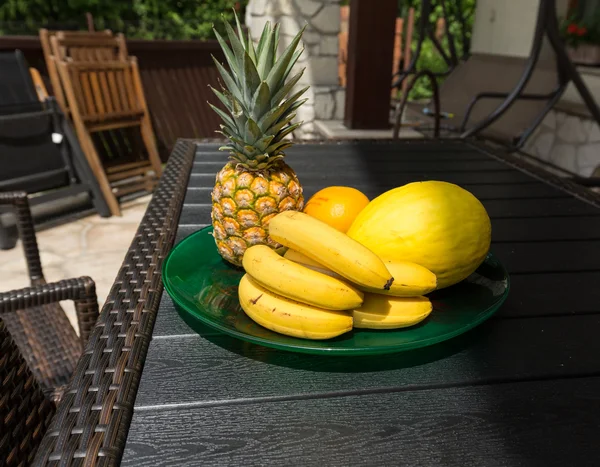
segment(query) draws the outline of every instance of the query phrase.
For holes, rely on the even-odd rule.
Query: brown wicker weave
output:
[[[173,244],[189,176],[194,158],[195,143],[180,140],[174,150],[140,225],[79,362],[72,380],[68,385],[50,426],[38,450],[34,465],[84,465],[116,465],[120,462],[133,412],[133,405],[163,289],[161,274],[162,263]]]
[[[0,319],[0,465],[28,465],[33,459],[34,454],[55,410],[55,405],[46,398],[3,322]]]
[[[77,315],[81,339],[77,335],[64,311],[57,302],[39,306],[34,298],[31,307],[12,308],[13,313],[0,315],[21,350],[33,373],[45,391],[51,391],[55,388],[66,384],[73,373],[76,363],[82,352],[82,341],[86,342],[98,313],[97,302],[78,305]],[[0,193],[0,204],[14,204],[16,211],[17,225],[24,250],[31,283],[33,286],[46,284],[42,269],[33,222],[26,193],[17,191],[16,193]]]
[[[97,314],[97,303],[94,283],[88,276],[22,289],[0,294],[0,362],[0,466],[23,466],[30,465],[55,410],[54,400],[59,400],[61,395],[59,388],[48,388],[45,394],[28,363],[5,323],[6,318],[25,308],[33,310],[38,309],[42,314],[51,304],[61,300],[74,300],[77,310],[84,322],[94,321]],[[45,349],[50,355],[56,355],[52,347]],[[54,342],[45,342],[51,346]]]

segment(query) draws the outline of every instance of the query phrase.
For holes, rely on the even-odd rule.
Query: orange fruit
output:
[[[368,197],[355,188],[343,186],[331,186],[320,190],[311,197],[306,204],[304,210],[305,213],[322,221],[344,233],[349,229],[353,221],[369,202]]]

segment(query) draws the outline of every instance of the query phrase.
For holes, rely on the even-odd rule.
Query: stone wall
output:
[[[307,68],[297,87],[312,86],[305,95],[309,100],[298,109],[297,120],[305,122],[294,135],[295,138],[311,139],[317,136],[313,120],[327,120],[342,119],[344,114],[345,90],[339,85],[338,68],[338,36],[340,29],[340,9],[339,0],[250,0],[246,13],[245,21],[251,33],[253,40],[257,42],[266,21],[280,24],[280,53],[288,46],[292,39],[303,26],[307,25],[303,38],[305,50],[295,67],[298,71],[302,68]]]
[[[597,177],[600,166],[600,128],[596,122],[589,118],[571,115],[559,110],[552,110],[529,139],[523,150],[532,155],[587,178],[596,172]]]

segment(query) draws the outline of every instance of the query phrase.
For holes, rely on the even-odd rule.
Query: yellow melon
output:
[[[463,280],[476,270],[488,253],[491,241],[491,225],[489,217],[482,203],[470,192],[454,184],[438,181],[413,182],[391,190],[372,200],[357,216],[347,233],[352,238],[360,242],[385,260],[409,261],[422,265],[437,275],[438,289],[450,286]]]

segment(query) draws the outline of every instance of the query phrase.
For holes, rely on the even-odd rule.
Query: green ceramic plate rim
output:
[[[244,341],[275,349],[299,353],[319,355],[329,354],[339,356],[351,356],[378,355],[395,353],[427,347],[446,341],[463,334],[485,322],[499,309],[506,299],[510,291],[510,276],[502,263],[490,252],[486,258],[493,258],[502,270],[506,278],[506,289],[499,301],[485,309],[478,319],[462,327],[450,332],[410,344],[405,344],[386,347],[385,346],[352,348],[319,348],[310,346],[310,340],[306,340],[307,344],[303,346],[297,346],[286,344],[280,344],[267,339],[252,336],[221,325],[218,321],[214,321],[199,313],[195,310],[190,309],[178,299],[178,295],[172,288],[167,278],[166,272],[170,260],[179,246],[213,228],[209,225],[187,236],[171,249],[164,261],[161,269],[162,273],[162,282],[169,295],[178,306],[176,308],[181,316],[182,310],[187,313],[188,317],[207,325],[227,335],[235,337]],[[360,332],[359,329],[352,332]]]

